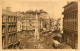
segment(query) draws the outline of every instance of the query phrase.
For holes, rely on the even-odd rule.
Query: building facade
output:
[[[78,2],[72,2],[68,3],[65,7],[64,5],[64,9],[63,16],[64,14],[63,23],[63,41],[70,45],[73,49],[79,48],[78,47]]]
[[[36,18],[36,14],[37,14],[39,23],[39,27],[38,25],[39,28],[39,31],[43,31],[44,28],[46,30],[44,31],[49,31],[50,27],[49,29],[50,25],[50,19],[48,13],[43,10],[38,10],[32,11],[34,10],[30,10],[25,12],[23,17],[22,20],[22,29],[26,31],[26,32],[29,31],[34,32],[35,30]]]
[[[39,16],[39,20],[40,24],[39,23],[40,26],[39,27],[41,32],[49,32],[50,28],[50,18],[48,13],[41,9],[40,12]]]
[[[5,49],[17,48],[18,47],[18,43],[19,43],[17,39],[17,16],[16,12],[10,12],[12,11],[8,10],[8,7],[7,9],[3,9],[2,12],[2,48]]]
[[[32,14],[27,13],[26,15],[25,13],[22,19],[22,31],[26,32],[28,35],[29,33],[28,32],[33,32],[35,28],[35,16]]]

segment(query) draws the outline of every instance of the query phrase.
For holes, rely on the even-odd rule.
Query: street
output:
[[[29,42],[29,38],[30,39],[34,36],[32,35],[26,35],[25,37],[26,32],[25,34],[20,34],[18,35],[20,40],[20,42],[24,49],[35,49],[35,45],[37,49],[53,49],[54,47],[52,45],[52,39],[53,41],[52,37],[45,34],[43,34],[39,37],[41,38],[42,37],[45,39],[41,42],[35,42],[37,43],[33,42]]]
[[[18,38],[20,39],[20,46],[21,48],[19,49],[55,49],[55,47],[53,45],[53,36],[54,38],[56,34],[59,34],[57,33],[53,33],[51,36],[47,34],[40,34],[40,39],[42,40],[36,41],[33,39],[34,35],[34,33],[30,32],[28,35],[26,32],[22,32],[22,34],[18,34]],[[60,44],[58,48],[60,49],[64,49],[62,48],[67,49],[71,49],[71,47],[65,43],[58,42],[60,43]]]

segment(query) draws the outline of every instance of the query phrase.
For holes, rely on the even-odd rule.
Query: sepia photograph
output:
[[[2,31],[2,37],[1,41],[2,45],[2,49],[78,49],[78,1],[68,1],[70,0],[63,1],[65,0],[61,1],[36,1],[20,0],[3,0],[2,3],[2,26],[1,24],[2,28],[1,27]]]

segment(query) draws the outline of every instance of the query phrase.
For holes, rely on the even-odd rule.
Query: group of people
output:
[[[22,44],[20,44],[19,49],[23,49],[24,47],[24,45]]]

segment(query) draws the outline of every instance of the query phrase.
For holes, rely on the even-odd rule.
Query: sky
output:
[[[3,0],[3,9],[5,9],[7,7],[11,7],[11,11],[15,11],[13,12],[20,11],[25,11],[23,12],[30,10],[34,10],[38,9],[38,10],[42,9],[47,12],[48,12],[48,13],[51,18],[63,18],[62,12],[64,11],[63,7],[67,4],[67,0],[33,0],[35,1],[31,0]]]

